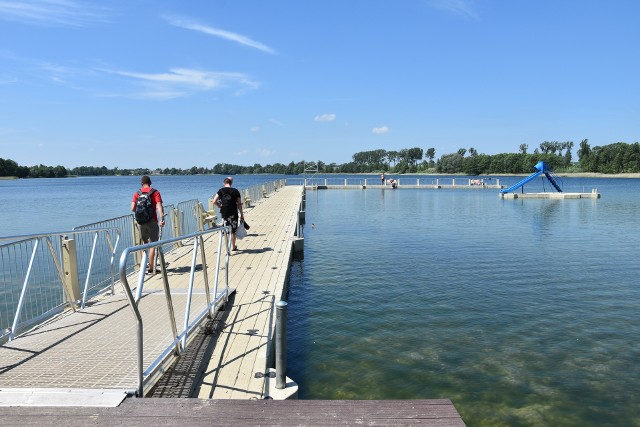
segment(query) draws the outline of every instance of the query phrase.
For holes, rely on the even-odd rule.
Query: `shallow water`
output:
[[[628,196],[638,194],[639,181],[602,180],[595,183],[604,194],[600,200],[501,200],[495,190],[336,190],[307,192],[304,260],[293,268],[289,298],[288,375],[299,384],[301,399],[451,399],[469,426],[594,425],[640,425],[640,413],[635,396],[640,388],[639,352],[636,341],[640,328],[637,248],[640,235],[638,201]],[[569,180],[575,188],[594,183]]]

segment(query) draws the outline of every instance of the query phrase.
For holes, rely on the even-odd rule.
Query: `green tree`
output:
[[[433,163],[436,153],[436,152],[435,148],[428,148],[426,152],[426,157],[428,158],[430,163]]]

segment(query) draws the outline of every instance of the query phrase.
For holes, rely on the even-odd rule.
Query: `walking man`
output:
[[[239,225],[239,220],[244,220],[242,202],[240,193],[236,188],[232,187],[233,181],[231,177],[224,178],[224,186],[218,190],[213,200],[213,204],[219,206],[221,215],[225,226],[231,225],[232,229],[232,236],[231,240],[233,251],[237,251],[239,250],[236,245],[236,231]],[[238,218],[238,213],[240,214]]]
[[[154,242],[159,240],[160,231],[159,227],[163,227],[165,225],[162,199],[159,191],[151,187],[151,178],[146,175],[141,178],[141,189],[134,193],[131,205],[131,211],[135,213],[135,217],[140,229],[142,241],[146,243]],[[153,274],[161,271],[155,269],[155,248],[149,248],[149,263],[147,267],[147,273]]]

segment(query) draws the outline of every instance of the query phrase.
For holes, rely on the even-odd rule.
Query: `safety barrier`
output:
[[[0,241],[6,241],[0,248],[0,258],[2,266],[2,274],[0,280],[0,342],[14,339],[16,335],[34,325],[61,312],[68,307],[74,311],[85,306],[87,299],[103,291],[113,287],[115,254],[121,238],[120,228],[113,227],[76,230],[21,236],[0,237]]]
[[[396,187],[425,188],[501,188],[500,179],[484,178],[446,178],[423,176],[401,176],[403,177],[393,178]],[[313,178],[301,178],[295,177],[286,179],[286,185],[303,185],[307,188],[329,187],[334,188],[350,188],[383,187],[394,188],[388,176],[384,182],[379,178],[367,178],[355,176],[356,177],[338,178],[321,178],[317,177]]]
[[[137,365],[138,383],[136,392],[138,397],[143,397],[148,388],[162,372],[162,367],[172,354],[178,355],[185,351],[188,339],[205,318],[212,318],[215,314],[217,309],[227,303],[231,291],[229,288],[228,275],[226,275],[224,290],[218,293],[223,239],[226,240],[226,255],[224,265],[225,271],[229,271],[229,258],[231,250],[231,226],[219,227],[182,236],[142,245],[126,248],[122,253],[119,266],[120,279],[130,306],[135,314],[137,333]],[[138,306],[144,289],[145,273],[144,269],[139,270],[135,297],[127,272],[127,266],[130,261],[130,255],[138,253],[142,255],[141,265],[146,265],[148,258],[148,249],[156,249],[162,276],[163,289],[169,314],[173,340],[149,366],[144,367],[143,324],[143,318]],[[169,279],[167,272],[163,246],[170,244],[193,240],[192,260],[189,275],[189,280],[186,292],[187,296],[184,321],[182,329],[178,329]],[[199,255],[207,303],[205,308],[192,319],[190,313],[197,267]],[[204,237],[211,234],[218,234],[218,243],[213,290],[210,290],[208,272],[209,266],[204,248]]]

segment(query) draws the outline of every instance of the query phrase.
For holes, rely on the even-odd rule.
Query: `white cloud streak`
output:
[[[336,115],[334,114],[324,114],[320,115],[316,115],[314,119],[314,121],[319,122],[330,122],[335,120],[336,119]]]
[[[218,72],[205,71],[180,68],[175,68],[166,73],[150,74],[124,71],[102,70],[115,74],[133,79],[142,83],[147,89],[137,96],[152,99],[169,99],[187,96],[196,92],[205,92],[233,86],[239,87],[235,94],[260,87],[258,83],[252,80],[246,75],[242,73]]]
[[[165,16],[166,21],[171,25],[182,28],[199,32],[204,34],[213,36],[238,43],[271,54],[275,54],[275,51],[270,47],[260,42],[254,40],[246,36],[228,31],[196,23],[191,21],[169,16]]]
[[[433,7],[461,16],[467,19],[477,20],[480,18],[474,8],[474,4],[473,0],[429,0],[429,4]]]
[[[0,19],[30,25],[84,27],[98,23],[106,23],[112,13],[94,3],[82,3],[75,0],[38,0],[22,1],[0,0]]]
[[[257,154],[262,157],[270,157],[276,154],[276,151],[272,150],[264,149],[259,149],[258,151],[257,149]]]
[[[389,132],[391,132],[390,131],[389,127],[385,126],[381,126],[383,127],[377,127],[373,128],[372,132],[375,134],[385,134]]]
[[[4,76],[0,76],[0,85],[11,84],[18,82],[18,79],[15,77]]]

